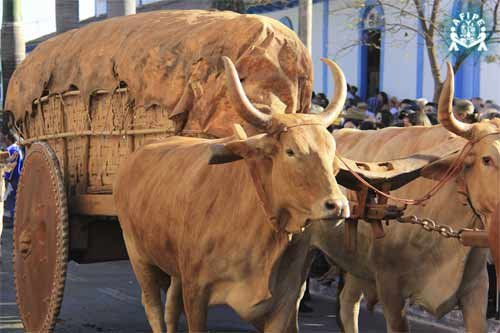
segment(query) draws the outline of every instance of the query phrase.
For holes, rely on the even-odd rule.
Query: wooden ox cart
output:
[[[84,263],[128,259],[112,198],[112,187],[119,165],[131,153],[150,141],[176,135],[213,138],[230,135],[231,124],[240,122],[250,134],[256,130],[238,116],[226,99],[222,55],[229,56],[237,65],[249,97],[263,110],[277,110],[281,112],[304,112],[308,110],[311,93],[311,62],[307,52],[293,32],[277,21],[255,16],[242,16],[231,12],[177,11],[162,11],[107,20],[61,34],[39,45],[16,70],[9,84],[5,109],[13,114],[12,129],[19,135],[26,150],[26,158],[18,190],[14,229],[14,269],[19,311],[25,329],[30,332],[46,332],[52,330],[61,305],[64,289],[67,264],[69,260]]]
[[[126,253],[112,198],[113,182],[120,163],[130,154],[150,141],[176,135],[213,138],[231,135],[230,128],[233,123],[241,123],[248,133],[255,133],[255,129],[239,117],[226,98],[221,55],[229,56],[236,64],[247,94],[254,104],[265,112],[305,112],[309,111],[312,81],[311,61],[307,51],[293,32],[277,21],[262,17],[224,12],[187,11],[183,12],[164,11],[111,19],[64,33],[39,45],[16,70],[7,89],[6,110],[13,115],[11,130],[18,134],[26,150],[25,162],[18,189],[14,228],[14,268],[19,312],[25,328],[30,332],[52,332],[62,301],[68,260],[83,263],[127,259]],[[376,185],[383,184],[386,191],[399,187],[419,175],[419,170],[429,160],[413,159],[410,167],[403,161],[358,164],[350,161],[352,168]],[[383,204],[370,210],[364,206],[358,217],[371,216],[374,221],[384,218]],[[343,185],[357,189],[360,183],[344,168],[339,176]]]

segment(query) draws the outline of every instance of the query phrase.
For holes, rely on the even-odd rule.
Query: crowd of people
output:
[[[345,128],[355,128],[363,130],[373,130],[391,126],[404,127],[414,126],[418,125],[423,126],[430,126],[438,123],[437,114],[437,103],[430,102],[423,98],[416,99],[405,98],[400,100],[395,95],[389,98],[388,94],[384,92],[380,92],[364,101],[357,94],[357,87],[347,84],[348,93],[343,112],[332,129]],[[456,117],[463,122],[472,123],[485,119],[500,118],[500,106],[490,99],[485,101],[479,97],[475,97],[471,99],[454,99],[453,106],[453,110]],[[320,113],[329,103],[328,98],[322,93],[313,93],[312,98],[311,113]]]

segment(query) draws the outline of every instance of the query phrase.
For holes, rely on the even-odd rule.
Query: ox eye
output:
[[[485,156],[486,157],[482,157],[482,161],[485,166],[491,166],[493,165],[493,161],[491,157]]]
[[[292,149],[288,148],[290,149],[286,149],[286,154],[290,157],[296,156],[295,155],[295,153]]]

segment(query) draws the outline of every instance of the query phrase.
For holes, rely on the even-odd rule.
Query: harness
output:
[[[364,185],[378,194],[389,199],[408,205],[419,205],[429,200],[449,181],[459,172],[466,157],[472,149],[474,145],[482,140],[486,137],[500,134],[500,132],[493,132],[485,135],[476,140],[467,142],[465,146],[461,149],[458,157],[448,168],[441,179],[425,194],[421,197],[416,199],[412,199],[400,198],[386,193],[373,186],[354,171],[344,160],[341,156],[336,156],[346,167],[353,176]],[[470,199],[466,185],[466,193],[464,193],[467,197],[469,204],[477,216],[478,215],[470,200]]]

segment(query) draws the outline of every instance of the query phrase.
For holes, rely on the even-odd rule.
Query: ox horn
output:
[[[447,62],[447,77],[445,81],[440,95],[438,107],[438,118],[440,123],[449,131],[459,136],[469,139],[471,138],[471,130],[473,126],[472,124],[463,123],[454,116],[453,111],[453,105],[452,105],[454,93],[454,74],[452,66],[450,62]]]
[[[334,87],[335,89],[334,94],[330,103],[323,112],[319,115],[322,119],[322,121],[326,127],[330,126],[337,118],[340,114],[343,109],[345,102],[347,94],[347,89],[345,77],[340,67],[334,62],[329,59],[325,58],[321,58],[321,61],[326,64],[329,68],[332,74],[334,82]]]
[[[268,129],[271,125],[272,116],[267,114],[263,113],[254,106],[251,103],[245,93],[236,69],[231,60],[227,57],[223,56],[222,58],[224,63],[229,96],[233,104],[235,104],[237,112],[247,121],[258,128],[263,129]]]

